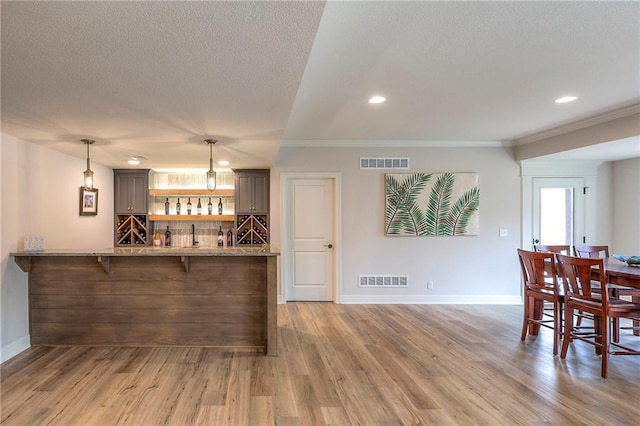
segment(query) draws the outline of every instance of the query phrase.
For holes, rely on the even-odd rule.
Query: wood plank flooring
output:
[[[443,425],[575,425],[637,425],[640,421],[640,357],[612,356],[608,379],[600,379],[600,362],[590,346],[576,341],[565,360],[553,356],[550,330],[543,330],[541,337],[519,341],[522,306],[338,305],[327,303],[293,303],[278,306],[279,357],[268,357],[260,353],[196,347],[34,347],[1,365],[0,422],[4,425]],[[627,334],[623,337],[635,345],[640,339]]]

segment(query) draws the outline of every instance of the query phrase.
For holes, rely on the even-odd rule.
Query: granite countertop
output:
[[[250,256],[277,256],[281,254],[278,249],[271,245],[265,245],[258,247],[235,247],[229,248],[207,247],[172,247],[168,248],[140,247],[135,247],[127,248],[123,247],[99,249],[51,249],[43,251],[29,251],[13,252],[9,255],[18,256],[30,256],[34,257],[49,256],[102,256],[107,257],[130,256],[134,257],[139,256]]]

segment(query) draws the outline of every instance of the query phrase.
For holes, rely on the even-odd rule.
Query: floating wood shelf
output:
[[[172,189],[149,189],[149,196],[162,196],[166,197],[171,196],[190,197],[194,197],[198,196],[203,197],[234,197],[234,189],[219,189],[212,191],[205,189],[185,189],[176,188]]]
[[[152,214],[148,216],[150,221],[182,221],[205,222],[203,221],[211,222],[215,221],[228,222],[234,222],[235,216],[233,215],[192,215],[172,215],[156,214]]]

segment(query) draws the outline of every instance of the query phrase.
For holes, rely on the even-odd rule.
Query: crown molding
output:
[[[527,136],[513,140],[513,145],[523,145],[529,143],[538,141],[582,129],[601,124],[636,114],[640,114],[640,104],[636,104],[630,106],[589,118],[540,132]]]
[[[281,147],[311,147],[334,148],[400,148],[473,148],[500,147],[511,146],[510,142],[500,141],[429,141],[407,140],[288,140],[286,139],[282,141]]]

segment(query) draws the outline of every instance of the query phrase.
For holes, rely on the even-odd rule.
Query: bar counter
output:
[[[227,248],[189,247],[161,248],[111,248],[96,250],[49,250],[41,252],[16,252],[11,254],[21,269],[28,273],[29,291],[29,320],[31,345],[185,346],[203,346],[240,348],[264,352],[268,355],[277,355],[277,282],[276,261],[280,253],[272,246]]]

